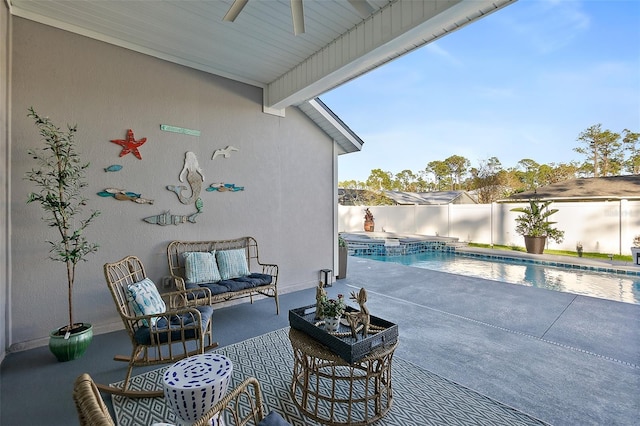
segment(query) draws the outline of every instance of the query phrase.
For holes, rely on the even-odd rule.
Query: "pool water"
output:
[[[556,267],[549,265],[497,259],[472,257],[443,252],[436,251],[410,255],[398,256],[362,256],[370,259],[396,263],[409,266],[510,283],[536,287],[623,302],[636,304],[640,304],[640,277],[613,273],[603,273],[594,271]]]

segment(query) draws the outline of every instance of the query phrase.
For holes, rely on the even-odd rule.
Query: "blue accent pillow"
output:
[[[271,411],[264,419],[259,422],[257,426],[291,426],[279,413],[275,411]]]
[[[211,252],[186,252],[182,254],[185,262],[185,281],[190,284],[215,283],[221,280],[221,278],[216,261],[215,251]]]
[[[246,276],[250,274],[244,249],[235,249],[231,250],[220,250],[215,253],[220,273],[222,280],[226,280]]]
[[[131,306],[136,315],[144,315],[161,314],[166,311],[166,305],[161,297],[155,284],[148,278],[146,278],[141,281],[134,283],[128,286],[129,300]],[[155,325],[157,318],[151,318],[152,325]],[[146,326],[150,326],[147,321],[143,320]]]

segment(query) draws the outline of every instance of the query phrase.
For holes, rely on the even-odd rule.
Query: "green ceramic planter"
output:
[[[92,324],[87,323],[83,323],[79,331],[72,333],[67,340],[64,338],[64,334],[59,334],[59,329],[55,330],[50,333],[49,349],[60,362],[64,362],[77,359],[84,355],[92,340],[93,334]]]

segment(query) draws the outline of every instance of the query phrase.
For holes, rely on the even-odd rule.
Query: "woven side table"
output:
[[[398,342],[388,346],[376,348],[362,359],[352,363],[348,363],[325,346],[304,332],[290,328],[289,335],[294,355],[294,368],[290,391],[294,401],[303,414],[316,421],[328,425],[367,425],[383,417],[392,406],[391,372],[392,357]]]

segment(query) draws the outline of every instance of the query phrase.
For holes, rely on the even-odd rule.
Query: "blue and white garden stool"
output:
[[[189,426],[198,420],[220,400],[226,395],[233,368],[232,362],[226,357],[219,354],[207,353],[186,358],[174,364],[165,371],[163,378],[164,398],[176,416],[177,426]],[[212,422],[212,426],[221,426],[225,423],[214,418]]]

